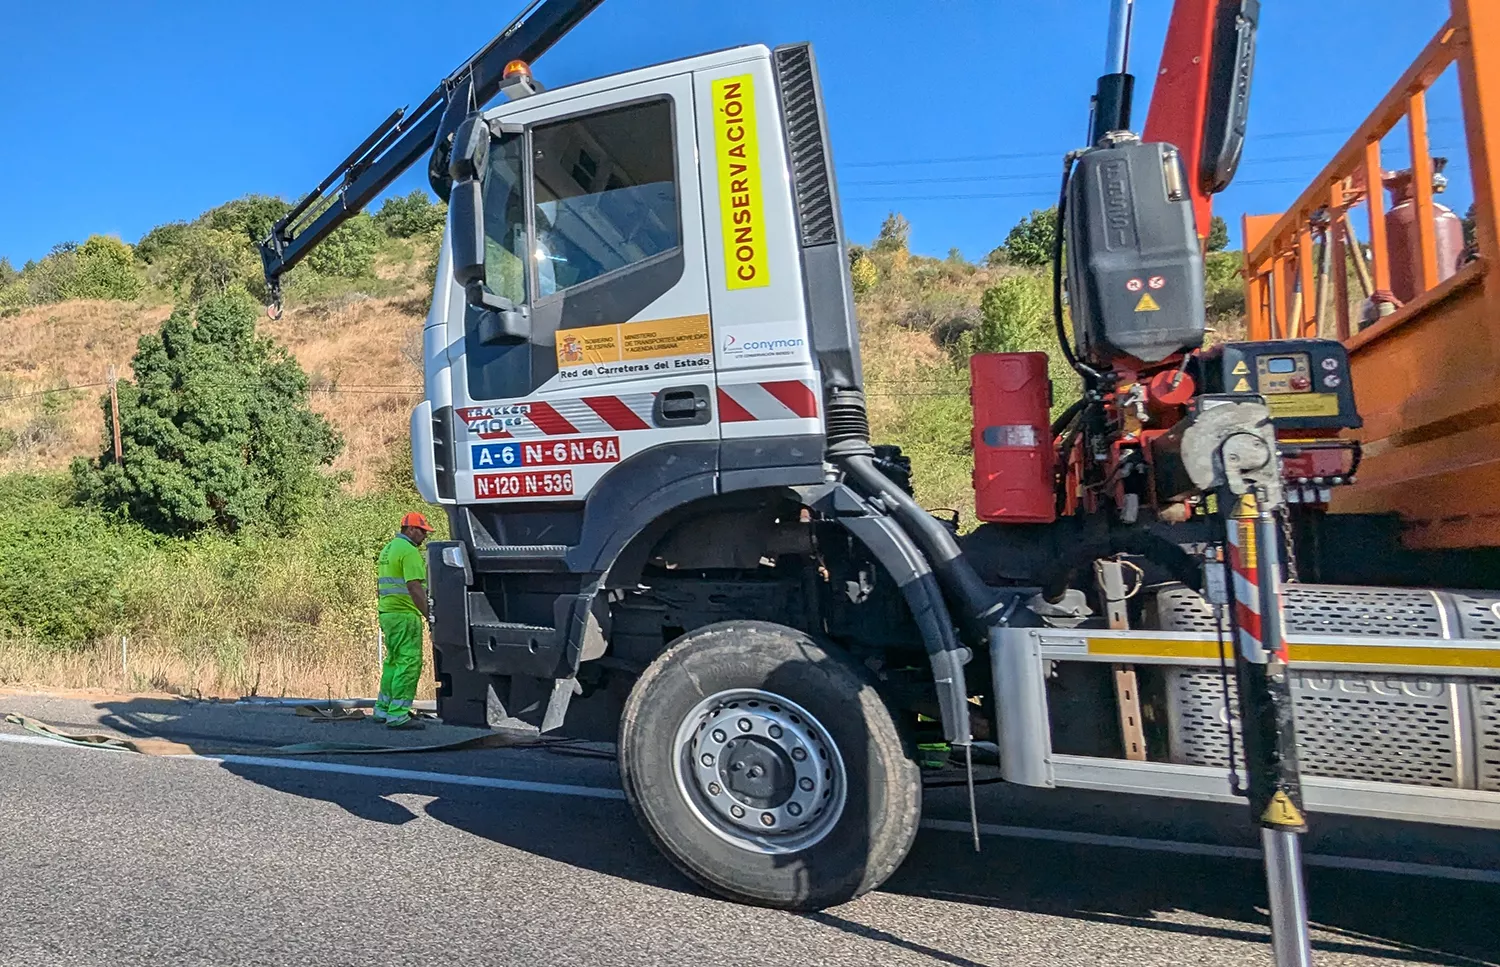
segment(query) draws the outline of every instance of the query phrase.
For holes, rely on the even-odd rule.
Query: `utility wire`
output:
[[[107,381],[76,384],[37,391],[0,397],[0,402],[22,399],[64,392],[107,386]]]

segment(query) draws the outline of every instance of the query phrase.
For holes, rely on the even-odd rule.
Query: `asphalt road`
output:
[[[1134,798],[982,788],[981,817],[991,830],[978,857],[963,834],[925,828],[909,861],[882,890],[838,909],[802,915],[737,906],[702,895],[653,852],[620,799],[611,762],[526,750],[264,760],[253,747],[319,738],[380,742],[388,735],[369,724],[312,725],[283,709],[249,709],[151,699],[61,700],[6,695],[0,705],[70,729],[169,736],[203,749],[251,746],[243,757],[171,759],[71,748],[0,726],[0,967],[70,964],[568,965],[734,965],[1269,964],[1261,866],[1233,852],[1256,842],[1239,809]],[[1500,964],[1500,833],[1318,818],[1305,848],[1326,864],[1364,858],[1403,863],[1402,874],[1320,865],[1308,869],[1317,964]],[[955,790],[938,789],[928,796],[926,816],[941,826],[966,815]],[[433,728],[399,737],[403,743],[433,742],[469,733]],[[1218,851],[1227,855],[1183,855],[1183,843]]]

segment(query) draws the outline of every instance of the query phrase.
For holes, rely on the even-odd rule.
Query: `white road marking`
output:
[[[1071,844],[1101,846],[1188,855],[1261,861],[1261,850],[1251,848],[1051,829],[1008,826],[980,823],[979,828],[982,835],[999,837],[1041,840]],[[1307,866],[1500,884],[1500,871],[1307,853],[1302,857]],[[970,833],[969,822],[952,820],[926,820],[921,823],[923,828],[949,832]]]
[[[531,781],[275,757],[236,755],[212,756],[186,755],[165,758],[290,770],[400,779],[408,781],[619,801],[624,799],[623,791],[613,788]],[[1052,829],[980,823],[981,835],[1002,838],[1024,839],[1216,858],[1260,861],[1261,851],[1253,848]],[[1308,853],[1303,855],[1306,866],[1493,884],[1500,884],[1500,871]],[[0,743],[77,748],[55,740],[32,735],[0,734]],[[931,819],[922,821],[922,828],[936,831],[966,833],[971,829],[966,821]]]

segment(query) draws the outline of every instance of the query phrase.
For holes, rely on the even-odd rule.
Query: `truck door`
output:
[[[615,89],[555,100],[543,94],[508,106],[492,116],[506,131],[492,146],[484,186],[487,285],[492,292],[530,307],[531,329],[527,342],[487,340],[481,310],[455,307],[448,321],[456,437],[455,497],[460,504],[504,505],[584,501],[617,464],[662,448],[704,463],[699,472],[716,470],[716,446],[673,447],[677,444],[716,443],[714,358],[710,327],[690,74],[678,74]]]

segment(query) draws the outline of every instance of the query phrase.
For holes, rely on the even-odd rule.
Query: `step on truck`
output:
[[[1313,530],[1335,486],[1356,486],[1359,418],[1343,345],[1330,339],[1205,345],[1201,244],[1208,195],[1229,182],[1243,136],[1256,4],[1224,0],[1202,29],[1200,92],[1174,118],[1187,149],[1129,134],[1129,78],[1122,56],[1100,80],[1090,145],[1066,158],[1055,280],[1059,349],[1083,378],[1083,396],[1054,412],[1044,353],[981,354],[971,361],[975,505],[981,524],[967,532],[916,503],[911,482],[923,468],[869,435],[847,247],[816,60],[809,44],[737,47],[546,90],[530,65],[599,1],[546,0],[513,23],[411,112],[397,112],[274,229],[262,248],[270,290],[309,249],[420,159],[450,208],[424,333],[425,397],[411,417],[415,481],[423,497],[446,512],[452,539],[430,544],[431,631],[440,717],[453,723],[548,732],[604,708],[616,721],[624,793],[647,835],[686,875],[726,898],[789,908],[822,908],[874,889],[903,862],[917,830],[923,793],[918,747],[942,742],[971,779],[976,748],[1009,782],[1251,804],[1254,819],[1274,834],[1321,812],[1500,828],[1500,593],[1299,583],[1291,534]]]

